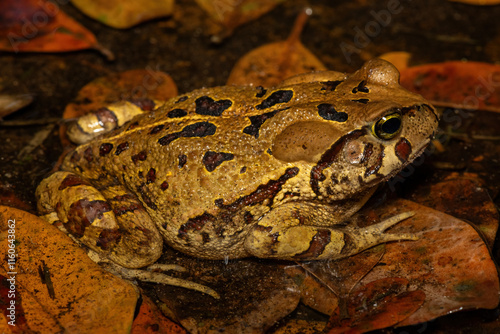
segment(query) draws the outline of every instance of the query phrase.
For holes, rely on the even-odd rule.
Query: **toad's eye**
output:
[[[393,138],[398,134],[401,129],[402,125],[401,115],[399,112],[395,112],[384,116],[372,125],[372,132],[377,138],[385,140],[389,140]]]

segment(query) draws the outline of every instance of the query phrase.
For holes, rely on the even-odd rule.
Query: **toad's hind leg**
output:
[[[126,190],[122,185],[110,184],[99,191],[88,182],[79,176],[68,172],[56,172],[41,182],[36,191],[39,212],[49,221],[60,221],[64,230],[76,240],[98,253],[100,257],[106,258],[126,268],[139,268],[154,263],[162,254],[162,239],[154,223],[135,195]]]
[[[39,211],[45,219],[52,223],[58,221],[62,222],[61,229],[68,234],[76,241],[85,245],[92,251],[89,255],[97,262],[107,259],[112,260],[105,265],[107,269],[127,279],[134,279],[182,287],[202,292],[218,298],[218,294],[213,290],[205,286],[193,282],[172,277],[151,270],[170,270],[185,271],[181,266],[157,265],[152,265],[162,254],[163,241],[154,223],[136,196],[121,185],[111,179],[105,180],[100,179],[101,190],[96,189],[88,182],[79,176],[68,172],[56,172],[41,182],[36,191]],[[142,270],[136,269],[148,266]]]

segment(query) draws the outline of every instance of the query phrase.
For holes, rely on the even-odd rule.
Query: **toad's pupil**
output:
[[[401,124],[401,120],[399,118],[395,118],[395,117],[387,120],[383,123],[381,128],[384,133],[391,134],[396,133],[400,128]]]

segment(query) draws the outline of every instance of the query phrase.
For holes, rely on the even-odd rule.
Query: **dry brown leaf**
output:
[[[16,319],[26,318],[26,327],[31,331],[45,333],[66,332],[96,332],[97,328],[101,333],[128,333],[131,327],[138,294],[132,285],[103,270],[90,259],[85,252],[68,237],[55,227],[35,216],[23,211],[1,206],[0,211],[0,258],[5,259],[1,265],[0,274],[15,279],[15,298],[10,299],[15,301],[18,311]],[[17,255],[15,263],[7,261],[10,253]],[[15,247],[10,247],[10,235],[15,235]]]
[[[94,0],[71,0],[72,3],[85,14],[98,21],[109,26],[120,29],[129,28],[140,23],[156,18],[171,15],[174,8],[175,0],[149,0],[133,1],[111,0],[106,1]]]
[[[286,41],[277,42],[264,45],[251,51],[242,57],[236,64],[232,70],[227,81],[227,85],[248,85],[250,84],[271,87],[275,86],[285,79],[294,75],[314,71],[325,70],[326,68],[319,59],[308,50],[300,41],[300,35],[304,25],[310,12],[305,11],[300,14],[295,23],[292,32]]]

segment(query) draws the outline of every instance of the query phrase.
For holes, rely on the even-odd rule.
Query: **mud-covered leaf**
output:
[[[251,51],[242,57],[233,68],[227,81],[227,85],[259,85],[267,87],[272,87],[278,84],[285,79],[297,74],[314,71],[325,70],[326,68],[319,59],[306,48],[300,41],[300,35],[309,14],[311,10],[306,10],[299,15],[294,25],[292,32],[287,40],[273,43],[266,44]]]
[[[270,11],[284,0],[222,0],[218,1],[208,0],[196,0],[199,6],[208,13],[213,20],[222,26],[225,31],[221,32],[221,37],[230,35],[235,28],[250,21],[254,20]]]
[[[0,50],[12,52],[65,52],[92,48],[97,49],[109,59],[115,58],[112,53],[98,44],[96,38],[91,32],[64,13],[55,2],[44,0],[17,0],[15,1],[4,1],[0,2]]]
[[[327,329],[329,334],[344,333],[362,333],[395,325],[408,317],[416,311],[423,303],[426,296],[421,290],[410,291],[408,280],[401,278],[393,278],[389,277],[374,281],[353,291],[346,302],[346,310],[342,311],[340,307],[335,310],[330,319]]]
[[[451,61],[447,62],[410,67],[401,72],[401,85],[406,88],[423,96],[436,106],[457,108],[475,110],[479,109],[491,111],[500,112],[500,70],[500,66],[486,63]]]
[[[19,311],[15,317],[25,318],[27,328],[34,332],[94,332],[98,329],[104,333],[128,333],[131,327],[137,298],[137,293],[131,285],[106,272],[89,259],[86,253],[69,238],[55,227],[35,216],[20,210],[0,206],[0,258],[5,259],[1,264],[0,274],[6,277],[15,277],[15,302]],[[17,254],[15,263],[8,261],[10,253]],[[9,247],[13,238],[8,235],[15,235],[14,247]],[[4,287],[6,282],[2,281]]]
[[[171,15],[174,7],[175,0],[149,0],[133,1],[111,0],[107,1],[95,0],[71,0],[72,3],[84,13],[92,18],[112,27],[121,29],[128,28],[145,21],[160,17]]]

